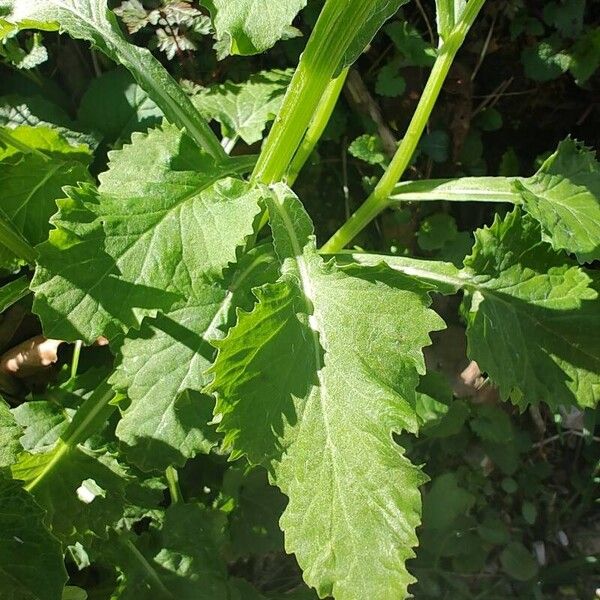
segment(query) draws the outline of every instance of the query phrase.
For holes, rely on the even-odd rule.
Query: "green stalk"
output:
[[[38,256],[37,252],[33,246],[17,231],[9,220],[0,211],[0,243],[13,253],[16,256],[26,261],[29,265],[34,265]]]
[[[399,148],[386,171],[373,192],[365,202],[323,247],[323,252],[334,253],[342,249],[391,203],[389,198],[410,163],[419,142],[426,127],[454,60],[476,18],[486,0],[470,0],[465,9],[461,20],[456,26],[440,50],[414,115]]]
[[[172,466],[168,466],[165,473],[172,504],[180,503],[184,503],[183,497],[179,483],[179,475],[177,470]]]
[[[300,146],[290,165],[287,175],[287,183],[291,187],[296,180],[300,172],[306,163],[323,134],[326,127],[330,120],[346,80],[349,68],[345,68],[337,77],[330,82],[304,137]]]
[[[0,142],[13,147],[23,153],[28,154],[35,154],[44,159],[44,160],[48,160],[49,158],[46,154],[35,148],[31,147],[14,136],[7,131],[6,129],[0,128]]]
[[[24,487],[27,491],[32,491],[53,472],[66,456],[79,444],[85,441],[94,434],[101,429],[117,406],[111,403],[116,394],[108,383],[103,382],[81,406],[77,411],[73,419],[59,440],[52,452],[52,458],[45,466],[39,475]]]
[[[252,181],[270,184],[282,180],[317,110],[330,83],[343,61],[345,53],[366,21],[371,9],[370,3],[364,0],[327,0],[309,40],[293,77],[274,125],[260,156],[252,177]]]

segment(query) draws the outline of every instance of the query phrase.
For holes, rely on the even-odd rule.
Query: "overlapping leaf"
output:
[[[221,124],[223,135],[230,138],[240,137],[248,144],[253,144],[261,140],[267,123],[273,120],[278,112],[283,100],[283,96],[291,79],[290,72],[276,70],[258,73],[251,76],[246,82],[239,84],[230,82],[209,88],[194,97],[193,102],[200,111],[207,119],[216,120]]]
[[[86,146],[72,146],[60,136],[58,132],[48,128],[22,126],[13,130],[9,133],[29,151],[19,150],[10,146],[0,150],[0,193],[1,207],[4,215],[21,234],[33,245],[43,242],[47,239],[50,227],[48,222],[51,216],[56,210],[56,200],[63,196],[62,187],[91,180],[87,167],[92,157]],[[4,264],[10,263],[13,259],[2,252]]]
[[[7,404],[0,397],[0,469],[11,466],[16,461],[18,456],[22,449],[19,439],[22,434],[22,429],[16,421]]]
[[[141,86],[156,103],[170,121],[187,130],[188,134],[200,145],[217,158],[224,158],[224,154],[217,140],[208,126],[195,109],[184,91],[147,49],[131,45],[124,38],[115,17],[108,8],[106,0],[5,0],[4,4],[11,10],[5,19],[14,24],[26,23],[35,28],[35,22],[42,23],[44,27],[49,23],[57,23],[74,38],[86,40],[128,69]]]
[[[162,600],[212,600],[229,598],[226,567],[219,555],[219,550],[224,522],[224,515],[195,504],[174,504],[166,511],[160,528],[152,527],[150,531],[137,539],[123,535],[112,544],[109,554],[121,573],[121,582],[116,596],[121,600],[144,598],[158,598]]]
[[[0,479],[0,596],[5,600],[55,600],[61,597],[63,588],[67,580],[67,575],[64,567],[61,546],[57,539],[53,537],[43,523],[43,511],[29,494],[23,490],[17,482]]]
[[[279,40],[294,34],[291,24],[298,12],[306,6],[306,0],[283,0],[276,2],[269,0],[202,0],[202,4],[210,10],[218,44],[217,49],[221,59],[230,54],[249,55],[260,53],[270,48]]]
[[[171,309],[176,302],[189,298],[196,286],[218,279],[229,263],[235,262],[237,249],[252,231],[252,222],[258,211],[259,194],[242,181],[226,177],[235,167],[234,163],[220,165],[196,148],[192,140],[173,126],[165,125],[164,129],[134,135],[132,144],[112,154],[109,171],[101,175],[98,193],[89,187],[70,191],[70,199],[59,204],[61,210],[53,222],[58,228],[51,233],[49,242],[40,246],[40,261],[32,285],[36,295],[34,309],[41,317],[46,334],[66,340],[81,339],[91,342],[100,335],[110,335],[140,325],[142,317]]]
[[[290,499],[280,523],[286,534],[286,549],[296,554],[306,581],[322,595],[333,595],[338,599],[401,598],[412,579],[404,565],[416,543],[415,528],[419,521],[420,501],[418,486],[424,475],[405,458],[390,436],[393,430],[416,429],[414,402],[419,373],[425,372],[421,348],[429,343],[428,333],[444,324],[429,308],[427,289],[409,278],[389,278],[387,269],[357,270],[351,276],[322,261],[316,252],[310,220],[296,197],[284,185],[277,185],[269,204],[276,250],[284,265],[281,281],[255,290],[259,302],[251,313],[239,312],[238,324],[217,345],[220,351],[212,371],[215,378],[209,389],[217,394],[216,412],[234,455],[246,454],[252,462],[270,463],[275,482]]]
[[[139,333],[131,333],[121,347],[118,368],[112,380],[116,386],[125,390],[133,403],[125,413],[117,428],[117,436],[129,446],[129,457],[143,469],[164,468],[170,464],[181,464],[199,452],[208,452],[217,440],[207,427],[213,404],[210,399],[199,393],[207,383],[205,372],[214,360],[215,348],[208,343],[223,336],[222,330],[237,306],[251,307],[252,303],[247,296],[250,288],[269,279],[275,272],[275,260],[267,245],[243,257],[235,271],[224,279],[194,286],[186,301],[154,319],[146,319]]]
[[[580,262],[585,263],[600,259],[600,166],[595,158],[595,153],[570,138],[560,144],[557,151],[546,160],[538,172],[531,178],[516,180],[514,186],[521,196],[524,208],[541,224],[544,235],[557,250],[561,249],[575,254]]]
[[[468,333],[469,353],[498,385],[503,396],[512,395],[513,400],[531,402],[545,401],[553,405],[578,403],[583,406],[595,406],[600,400],[600,308],[598,280],[544,243],[540,243],[540,226],[516,208],[503,220],[497,218],[492,227],[477,231],[474,252],[465,262],[466,272],[474,281],[475,286],[470,308]]]

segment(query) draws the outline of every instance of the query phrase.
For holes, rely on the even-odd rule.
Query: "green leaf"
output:
[[[55,535],[68,544],[83,540],[89,535],[105,537],[108,528],[116,525],[123,515],[125,500],[125,491],[131,477],[110,453],[100,450],[93,450],[83,446],[69,447],[60,439],[52,450],[43,454],[24,454],[12,468],[13,477],[24,482],[25,489],[30,490],[35,499],[46,511],[46,521]]]
[[[13,129],[22,125],[27,125],[31,127],[42,127],[56,130],[59,134],[73,146],[87,145],[92,150],[96,148],[99,141],[95,135],[79,131],[77,126],[59,106],[41,96],[34,96],[26,97],[14,95],[0,97],[0,126]]]
[[[60,598],[67,576],[64,566],[61,546],[57,539],[51,535],[42,522],[43,511],[28,493],[23,490],[17,482],[0,479],[0,596],[5,600],[56,600]]]
[[[541,223],[544,235],[557,250],[561,249],[575,254],[581,263],[600,260],[600,166],[595,157],[595,153],[572,139],[568,139],[560,143],[556,152],[545,161],[537,173],[533,177],[514,181],[514,188],[521,195],[524,209]]]
[[[205,118],[217,120],[221,125],[223,136],[230,138],[240,137],[249,145],[256,143],[262,139],[266,125],[275,118],[281,106],[285,92],[291,80],[291,71],[274,70],[254,74],[246,82],[239,84],[228,82],[222,85],[214,86],[206,89],[193,98],[193,103]]]
[[[579,85],[584,85],[600,66],[600,27],[596,27],[588,30],[582,35],[578,37],[575,43],[569,51],[570,60],[569,65],[569,70]]]
[[[539,225],[517,208],[503,219],[496,218],[492,227],[477,231],[473,253],[465,262],[465,274],[471,277],[474,286],[468,317],[469,354],[499,387],[503,397],[512,396],[513,401],[549,402],[552,406],[577,403],[583,406],[595,406],[600,399],[600,339],[596,334],[600,325],[598,282],[582,269],[541,241]]]
[[[24,433],[20,440],[22,447],[28,452],[35,454],[51,451],[60,437],[65,431],[75,412],[71,409],[66,409],[50,401],[28,401],[15,408],[12,412],[17,423]]]
[[[394,21],[385,26],[384,31],[390,38],[403,56],[405,65],[426,67],[431,66],[434,62],[437,54],[434,48],[427,42],[422,37],[416,28],[408,22],[402,21]]]
[[[393,430],[416,430],[415,392],[419,374],[424,372],[422,347],[430,343],[429,332],[442,326],[441,320],[429,309],[428,287],[383,268],[370,270],[356,267],[349,274],[321,260],[316,251],[311,221],[293,193],[282,184],[276,184],[268,203],[276,250],[283,266],[280,282],[255,289],[258,303],[252,313],[240,312],[237,325],[217,345],[220,352],[211,371],[215,378],[208,390],[217,393],[216,413],[235,457],[245,453],[251,461],[270,464],[275,482],[290,499],[280,523],[286,535],[286,550],[295,553],[306,580],[322,596],[333,595],[337,598],[401,598],[412,580],[403,563],[411,557],[420,506],[418,486],[425,478],[406,458],[390,437]]]
[[[586,4],[586,0],[561,0],[560,2],[554,1],[545,4],[543,11],[544,20],[547,24],[556,28],[563,36],[574,38],[580,35],[583,27]]]
[[[50,227],[49,220],[56,210],[56,200],[64,195],[62,191],[63,186],[75,184],[91,180],[87,167],[91,159],[90,151],[84,146],[73,147],[54,130],[41,127],[22,126],[11,131],[11,135],[23,145],[31,149],[28,153],[9,147],[0,150],[0,186],[2,197],[2,210],[4,215],[18,232],[33,246],[47,240]],[[0,250],[0,257],[5,267],[13,263],[15,258],[4,250]]]
[[[455,219],[451,216],[444,213],[436,213],[427,217],[421,222],[417,236],[417,241],[421,249],[428,251],[438,250],[442,249],[445,245],[455,239],[458,233]]]
[[[447,161],[449,157],[450,137],[446,131],[439,130],[435,130],[425,134],[422,139],[419,145],[419,148],[436,163],[442,163]]]
[[[522,51],[521,58],[526,76],[535,81],[546,82],[557,78],[568,70],[570,63],[570,58],[567,52],[560,49],[560,41],[553,38],[549,38],[531,47],[527,47]]]
[[[349,146],[348,151],[351,155],[370,164],[376,165],[385,163],[387,159],[383,147],[380,137],[364,134],[355,139]]]
[[[437,531],[442,535],[452,529],[455,522],[458,518],[463,516],[475,505],[476,497],[459,486],[457,478],[453,473],[447,473],[436,477],[430,489],[425,495],[423,503],[423,527]]]
[[[206,424],[212,419],[213,401],[199,393],[209,381],[204,374],[214,360],[215,350],[208,342],[222,337],[225,326],[230,321],[237,306],[248,306],[246,299],[247,289],[267,280],[273,271],[274,257],[267,251],[251,252],[243,258],[232,277],[215,283],[195,286],[186,301],[154,319],[146,319],[139,333],[130,333],[121,347],[117,370],[111,380],[115,386],[126,391],[132,403],[117,426],[117,435],[127,445],[130,459],[143,469],[158,468],[163,469],[170,464],[183,465],[186,459],[198,453],[208,453],[215,444],[216,437]]]
[[[378,74],[375,91],[381,96],[388,97],[396,97],[400,96],[405,92],[406,86],[406,81],[399,73],[399,68],[397,64],[391,63],[381,68]]]
[[[128,142],[133,131],[142,131],[159,124],[162,119],[162,112],[155,103],[125,70],[119,69],[105,73],[93,80],[83,96],[78,112],[78,118],[81,124],[86,128],[100,132],[104,137],[105,142],[111,144],[121,141]]]
[[[229,526],[228,530],[233,554],[235,558],[266,555],[270,553],[279,551],[283,546],[283,535],[279,525],[279,519],[285,507],[286,502],[285,497],[276,487],[269,485],[267,474],[263,468],[255,468],[248,473],[240,468],[230,468],[225,475],[223,483],[223,494],[229,497],[230,501],[234,502],[234,508],[229,514]]]
[[[338,69],[339,72],[344,68],[352,65],[371,42],[379,30],[389,18],[390,18],[409,0],[374,0],[368,4],[369,10],[361,24],[360,28],[352,41],[346,50],[341,64]]]
[[[0,313],[2,313],[30,293],[29,286],[29,280],[24,276],[3,285],[0,289]]]
[[[291,24],[295,17],[306,5],[306,0],[283,0],[275,3],[270,0],[201,0],[202,4],[210,10],[217,42],[217,47],[220,59],[224,58],[230,54],[239,55],[250,55],[262,53],[270,48],[279,40],[290,36]]]
[[[217,159],[223,160],[226,156],[212,131],[193,106],[188,96],[154,56],[146,49],[129,44],[124,38],[114,15],[107,7],[107,0],[9,0],[8,6],[12,7],[11,13],[7,16],[7,20],[16,23],[33,20],[48,23],[59,23],[61,28],[74,38],[86,40],[108,56],[121,64],[129,70],[139,84],[156,103],[171,122],[186,130],[195,142]]]
[[[174,504],[167,509],[160,527],[152,526],[149,532],[138,538],[122,535],[115,539],[107,553],[122,574],[118,596],[119,600],[136,600],[140,598],[156,598],[162,600],[213,600],[229,597],[226,566],[219,555],[219,547],[223,536],[224,514],[206,509],[198,504]]]
[[[498,444],[508,444],[512,443],[514,436],[513,430],[509,415],[499,407],[491,405],[489,406],[485,405],[477,408],[475,417],[469,422],[472,429],[482,440],[492,442]]]
[[[510,542],[500,555],[500,560],[503,570],[511,577],[519,581],[527,581],[532,579],[538,574],[538,565],[530,552],[525,547],[521,542]]]
[[[109,170],[101,175],[98,193],[89,187],[70,191],[70,200],[60,203],[61,212],[52,220],[57,227],[51,234],[49,242],[39,247],[40,259],[32,285],[35,294],[34,311],[40,315],[47,336],[65,340],[81,339],[91,342],[101,335],[113,336],[120,331],[139,326],[142,318],[175,308],[174,303],[190,296],[195,289],[220,278],[224,269],[236,260],[236,250],[252,232],[253,219],[259,211],[258,202],[261,194],[242,181],[226,177],[235,169],[235,162],[217,165],[211,157],[197,149],[192,139],[173,126],[165,125],[164,129],[133,135],[132,144],[110,154]],[[80,269],[83,261],[89,268]]]
[[[15,463],[20,453],[23,449],[19,440],[22,434],[22,429],[15,419],[8,406],[3,399],[0,398],[0,469],[10,466]]]

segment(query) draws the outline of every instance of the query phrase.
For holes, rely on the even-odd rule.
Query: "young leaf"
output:
[[[391,438],[392,431],[416,429],[414,402],[419,373],[425,373],[421,348],[429,343],[429,331],[443,327],[440,318],[427,308],[430,302],[425,288],[410,278],[394,278],[393,287],[385,269],[372,272],[357,268],[352,276],[321,260],[316,251],[310,220],[295,195],[282,184],[276,184],[268,203],[276,250],[283,264],[281,281],[255,290],[259,302],[251,313],[239,312],[238,323],[218,345],[219,354],[212,370],[215,378],[209,389],[217,394],[216,412],[234,456],[246,453],[250,461],[270,464],[275,482],[290,499],[280,523],[286,535],[286,550],[295,553],[308,584],[315,587],[321,596],[333,595],[338,599],[403,597],[412,579],[403,563],[412,556],[420,504],[418,485],[424,481],[422,473],[407,460]]]
[[[64,340],[82,339],[91,342],[101,335],[108,335],[140,325],[143,316],[155,316],[158,310],[167,311],[179,300],[189,297],[194,286],[220,278],[224,269],[236,260],[236,250],[252,232],[253,219],[258,212],[259,192],[240,180],[227,178],[234,168],[234,163],[217,165],[211,157],[197,149],[192,139],[173,126],[165,125],[164,129],[133,135],[132,144],[110,154],[109,170],[100,176],[99,192],[89,188],[70,191],[71,199],[61,204],[61,211],[53,221],[57,227],[48,243],[39,247],[40,257],[32,287],[36,294],[34,309],[41,317],[45,333]],[[91,266],[87,269],[79,268],[83,259]]]
[[[600,260],[600,165],[595,158],[595,153],[572,139],[568,139],[560,143],[557,151],[546,160],[538,172],[533,177],[514,181],[514,188],[521,195],[524,209],[540,222],[545,236],[557,250],[561,249],[575,254],[581,263]]]
[[[544,401],[554,405],[578,403],[582,406],[594,406],[600,401],[600,339],[597,333],[600,327],[599,281],[540,241],[540,226],[517,208],[502,220],[497,218],[491,228],[477,231],[473,253],[465,262],[465,273],[471,277],[475,286],[468,317],[469,354],[499,387],[503,397],[511,396],[514,401],[536,402]]]
[[[17,482],[0,479],[0,596],[6,600],[18,600],[27,598],[33,600],[55,600],[61,597],[63,588],[67,580],[67,574],[64,567],[61,544],[50,533],[43,523],[43,511],[32,498]]]
[[[107,6],[107,0],[9,0],[8,4],[12,9],[6,20],[15,23],[39,21],[45,23],[59,23],[61,28],[74,38],[86,40],[110,57],[127,68],[139,84],[156,103],[171,122],[186,130],[195,141],[217,159],[222,160],[226,157],[221,146],[209,127],[196,110],[185,92],[148,50],[129,44],[124,38],[115,17]]]
[[[223,136],[233,139],[238,136],[250,145],[261,140],[267,123],[275,118],[283,101],[283,97],[291,79],[290,71],[273,70],[254,74],[246,82],[239,84],[230,82],[206,89],[193,98],[193,102],[206,119],[216,119],[221,125]]]
[[[278,40],[290,36],[292,29],[291,24],[295,17],[306,5],[306,0],[283,0],[276,2],[269,0],[201,0],[202,4],[210,10],[216,34],[218,54],[220,59],[224,58],[230,54],[239,55],[249,55],[262,53],[272,47]]]

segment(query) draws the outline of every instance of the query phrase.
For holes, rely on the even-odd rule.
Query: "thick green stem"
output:
[[[24,260],[31,265],[35,264],[38,255],[34,247],[18,232],[14,228],[6,216],[0,213],[0,243],[13,253],[16,256]]]
[[[269,184],[282,180],[322,100],[328,86],[342,63],[346,52],[367,19],[372,8],[366,0],[327,0],[308,42],[292,80],[279,113],[258,161],[252,177],[253,181]]]
[[[466,7],[462,18],[441,48],[419,103],[404,137],[391,163],[373,192],[365,202],[323,247],[323,252],[334,253],[343,248],[389,205],[389,198],[397,184],[408,167],[428,122],[457,53],[464,42],[467,34],[486,0],[470,0]]]
[[[330,82],[304,137],[300,146],[290,165],[287,176],[287,181],[288,185],[292,186],[304,166],[321,138],[326,127],[330,120],[346,80],[348,73],[348,68],[345,68],[337,77]]]
[[[172,504],[180,503],[184,503],[183,497],[179,483],[179,478],[178,471],[172,466],[168,466],[165,473]]]
[[[102,428],[116,407],[111,401],[116,396],[109,383],[103,382],[81,406],[77,411],[73,419],[55,446],[52,458],[37,477],[25,486],[26,490],[31,492],[54,471],[58,468],[64,458],[79,444],[85,441]]]

